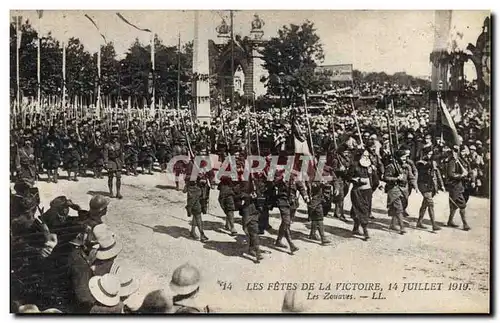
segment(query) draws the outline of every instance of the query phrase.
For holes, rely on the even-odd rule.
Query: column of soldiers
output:
[[[235,217],[237,210],[243,219],[243,229],[249,240],[249,254],[260,260],[259,234],[272,230],[269,224],[269,213],[274,207],[279,210],[281,220],[275,243],[278,248],[288,248],[292,254],[300,249],[293,242],[291,228],[299,203],[299,192],[308,207],[308,218],[311,222],[310,239],[328,246],[323,219],[333,211],[333,216],[343,221],[348,221],[344,213],[345,196],[350,195],[352,207],[349,214],[354,222],[352,233],[369,240],[368,226],[372,216],[372,194],[382,188],[381,181],[385,182],[388,213],[392,219],[390,229],[404,234],[409,196],[414,192],[423,196],[417,224],[418,228],[425,229],[423,218],[428,211],[434,233],[440,229],[435,220],[433,197],[441,190],[447,189],[450,193],[450,210],[448,226],[455,227],[454,216],[458,209],[465,230],[470,230],[465,211],[469,196],[477,189],[484,162],[478,152],[480,146],[457,146],[449,148],[442,142],[432,143],[431,135],[425,135],[424,140],[417,141],[409,134],[401,137],[400,149],[393,152],[388,134],[383,134],[381,142],[375,133],[365,132],[360,143],[353,134],[340,139],[338,149],[333,137],[315,144],[316,155],[327,155],[327,164],[324,170],[332,179],[303,181],[296,171],[288,179],[279,170],[273,178],[268,178],[269,165],[261,172],[254,173],[249,180],[221,178],[218,185],[220,206],[226,216],[225,228],[231,236],[236,234]],[[135,118],[127,128],[125,120],[118,119],[115,124],[92,120],[56,122],[49,128],[39,124],[31,128],[13,131],[11,139],[11,171],[18,181],[35,182],[43,171],[47,170],[48,180],[57,183],[60,165],[68,174],[67,180],[78,181],[78,176],[85,176],[90,168],[94,178],[102,178],[104,168],[107,174],[110,196],[121,198],[121,173],[137,175],[137,169],[141,168],[144,174],[152,174],[152,166],[158,161],[161,171],[166,171],[166,164],[176,154],[205,156],[216,152],[222,161],[228,155],[236,156],[238,172],[242,174],[248,150],[241,148],[241,143],[228,143],[214,135],[215,127],[206,125],[190,129],[171,120],[166,120],[162,128],[155,122],[142,123]],[[192,161],[186,164],[181,162],[175,169],[176,175],[186,173],[184,190],[187,194],[187,215],[192,218],[191,236],[204,242],[209,239],[204,230],[202,215],[207,214],[210,189],[214,187],[214,172],[200,173],[197,178],[189,178],[196,166]],[[275,147],[262,147],[262,156],[267,157]],[[199,143],[192,148],[189,142]],[[178,179],[175,188],[180,189]]]

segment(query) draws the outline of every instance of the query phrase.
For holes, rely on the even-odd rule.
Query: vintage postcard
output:
[[[356,11],[142,10],[10,10],[10,288],[12,313],[126,314],[229,313],[463,313],[486,314],[491,312],[490,195],[491,26],[489,10]]]

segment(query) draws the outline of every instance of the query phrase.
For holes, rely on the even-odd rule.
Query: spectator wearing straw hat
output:
[[[120,290],[119,294],[122,301],[125,303],[125,300],[131,296],[136,293],[139,288],[140,284],[139,280],[132,275],[129,268],[120,265],[115,262],[110,270],[110,274],[114,275],[119,279],[120,285]]]
[[[114,234],[108,228],[105,224],[101,224],[94,227],[93,234],[98,246],[96,255],[96,259],[92,266],[95,275],[103,275],[110,272],[116,257],[122,250],[122,246],[121,242],[116,240]]]
[[[90,279],[88,283],[91,294],[98,301],[93,306],[90,311],[91,314],[119,314],[123,313],[124,304],[120,300],[120,284],[119,279],[114,275],[110,274],[106,274],[102,276],[95,276]]]
[[[59,314],[64,312],[54,308],[50,308],[43,311],[40,311],[40,310],[37,305],[31,304],[20,305],[17,311],[18,314]]]

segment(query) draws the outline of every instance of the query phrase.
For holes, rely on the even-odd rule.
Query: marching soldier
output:
[[[32,144],[31,138],[25,136],[21,141],[20,148],[19,146],[15,155],[15,161],[16,175],[18,179],[24,179],[35,182],[36,178],[36,169],[34,151]]]
[[[450,213],[447,225],[450,227],[459,227],[453,222],[453,218],[457,209],[459,210],[463,225],[463,230],[467,231],[471,229],[466,220],[466,208],[469,197],[468,185],[469,179],[469,174],[468,163],[462,158],[466,154],[466,150],[463,147],[461,152],[462,156],[458,156],[460,148],[456,145],[453,149],[452,155],[447,164],[447,180],[449,195],[449,201]]]
[[[351,162],[352,155],[349,149],[345,149],[340,153],[334,153],[333,164],[332,164],[336,179],[335,178],[334,185],[334,192],[335,192],[333,200],[334,204],[335,204],[334,217],[338,218],[343,221],[347,221],[343,213],[344,207],[344,199],[348,192],[349,188],[348,176],[348,172]]]
[[[258,227],[260,213],[256,205],[256,201],[257,195],[255,191],[255,187],[252,179],[246,180],[241,179],[237,185],[237,199],[239,199],[240,211],[242,218],[242,224],[243,230],[247,236],[249,243],[249,255],[255,257],[258,261],[263,259],[261,254]],[[239,176],[242,176],[244,169],[238,169]]]
[[[442,177],[436,162],[433,158],[433,151],[432,146],[424,146],[421,151],[422,157],[417,163],[418,177],[417,182],[418,188],[423,197],[422,203],[419,212],[419,216],[416,227],[424,229],[426,228],[422,223],[426,211],[428,211],[432,226],[432,231],[437,231],[441,229],[440,227],[436,225],[435,220],[434,203],[433,198],[439,190],[444,190],[444,187]]]
[[[408,198],[409,194],[408,187],[408,183],[414,180],[412,171],[410,167],[406,162],[408,156],[405,151],[399,150],[396,155],[396,159],[386,167],[385,172],[384,179],[386,183],[387,201],[388,214],[391,218],[390,230],[396,230],[396,219],[398,222],[400,227],[399,231],[401,235],[407,232],[404,229],[403,215],[408,204]]]
[[[57,137],[53,134],[47,138],[47,143],[44,150],[44,167],[47,171],[48,177],[48,182],[58,183],[58,168],[61,163],[60,148],[58,144]]]
[[[102,172],[104,165],[104,158],[103,154],[105,142],[101,135],[100,130],[95,130],[90,146],[89,159],[89,163],[93,170],[93,178],[103,179]]]
[[[146,136],[143,142],[139,155],[139,161],[142,169],[142,173],[144,174],[153,175],[152,170],[153,164],[155,159],[155,155],[153,143],[149,137],[150,136]],[[147,174],[145,171],[147,168]]]
[[[308,213],[311,224],[309,239],[317,241],[319,240],[316,234],[316,230],[320,233],[321,245],[326,245],[331,243],[326,237],[324,229],[324,225],[323,221],[325,212],[323,207],[325,198],[325,190],[329,190],[328,185],[324,180],[320,179],[314,178],[314,180],[307,183],[307,195],[305,200],[308,205]]]
[[[123,165],[123,151],[122,144],[118,140],[118,132],[114,130],[111,134],[111,141],[105,144],[103,153],[104,161],[105,166],[106,164],[108,175],[108,186],[111,197],[115,197],[113,194],[113,177],[117,176],[116,177],[116,198],[122,199],[122,196],[120,192],[121,186],[121,173]]]
[[[218,185],[219,195],[218,200],[220,205],[226,216],[225,223],[225,229],[230,231],[230,235],[235,236],[237,232],[234,225],[234,212],[236,211],[235,194],[234,190],[237,183],[235,183],[231,177],[227,176],[222,176]],[[230,170],[231,165],[228,165],[228,169],[226,171]]]
[[[172,148],[169,141],[170,141],[167,135],[168,128],[164,128],[162,133],[160,135],[160,139],[157,144],[158,144],[156,152],[156,157],[160,165],[161,172],[164,173],[166,172],[168,162],[172,157]]]
[[[275,242],[275,245],[282,248],[287,248],[281,241],[284,236],[290,247],[292,253],[299,250],[292,241],[291,232],[290,230],[291,220],[295,213],[299,205],[298,204],[297,191],[299,191],[304,200],[308,200],[306,189],[304,183],[298,180],[297,176],[297,172],[294,172],[287,182],[284,177],[284,171],[277,171],[274,181],[274,187],[276,191],[276,197],[277,207],[279,208],[281,219],[281,223],[278,232],[278,236]]]
[[[192,217],[191,227],[191,231],[190,233],[192,238],[197,240],[198,236],[196,233],[196,228],[198,228],[200,235],[200,241],[205,242],[209,240],[204,231],[202,216],[203,209],[201,200],[204,195],[204,190],[209,181],[208,174],[201,172],[198,165],[195,165],[193,158],[188,164],[186,172],[184,192],[187,193],[187,203],[186,208],[188,217]]]
[[[79,143],[72,141],[74,140],[69,140],[64,150],[63,160],[63,164],[68,174],[68,180],[78,181],[77,175],[78,173],[80,161],[80,157],[76,145]],[[71,177],[71,173],[73,173],[73,178]]]
[[[358,235],[362,235],[359,231],[360,225],[363,230],[364,241],[369,239],[368,227],[369,218],[371,213],[373,190],[377,188],[378,184],[376,180],[375,170],[371,162],[370,153],[368,150],[361,149],[358,153],[349,170],[349,178],[353,185],[351,192],[351,207],[350,214],[354,221],[353,234]]]

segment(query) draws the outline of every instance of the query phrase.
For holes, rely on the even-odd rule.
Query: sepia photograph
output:
[[[10,10],[9,53],[9,122],[10,252],[10,313],[17,315],[104,314],[131,315],[164,314],[491,314],[492,223],[491,214],[491,10],[479,10],[47,10]]]

